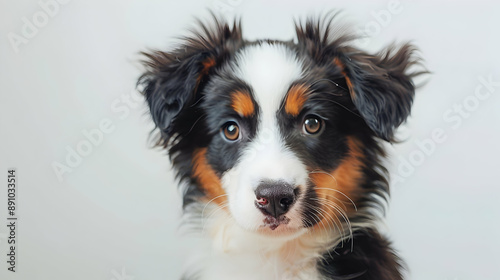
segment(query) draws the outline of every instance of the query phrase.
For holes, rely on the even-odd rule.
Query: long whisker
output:
[[[351,113],[360,118],[362,118],[359,114],[346,107],[346,106],[340,103],[335,100],[323,98],[315,98],[315,100],[320,100],[330,102],[335,104],[341,107],[347,111]]]
[[[202,211],[201,216],[203,219],[204,213],[208,205],[213,201],[221,197],[228,196],[227,194],[224,194],[217,196],[208,201],[205,205]]]
[[[336,205],[336,204],[330,201],[325,199],[318,198],[314,199],[323,203],[321,204],[332,209],[339,213],[342,217],[343,219],[346,223],[349,228],[351,228],[350,221],[346,214],[344,214],[343,210],[337,206]],[[342,228],[342,233],[345,232],[344,229],[343,225]],[[337,219],[339,219],[339,222],[342,226],[342,224],[340,221],[340,220],[337,216]],[[349,231],[351,231],[350,229]]]
[[[323,217],[323,221],[326,221],[326,223],[330,228],[333,231],[335,231],[333,227],[336,227],[343,240],[344,237],[344,233],[345,231],[343,225],[338,217],[334,216],[332,216],[329,212],[324,209],[320,207],[314,206],[308,203],[305,203],[310,207],[317,213]],[[329,219],[326,218],[324,214],[328,215]],[[326,228],[322,222],[323,227],[326,231]],[[317,222],[317,223],[321,223],[321,220]],[[342,231],[341,229],[342,226]]]
[[[315,189],[320,189],[331,190],[341,194],[342,195],[348,199],[349,201],[353,206],[356,212],[357,211],[358,211],[357,207],[353,200],[350,198],[344,193],[336,189],[330,188],[317,188]],[[328,195],[327,193],[326,195]]]
[[[334,202],[324,198],[314,198],[318,201],[323,202],[324,205],[329,207],[337,211],[342,217],[346,222],[348,225],[348,226],[352,228],[351,225],[350,220],[348,216],[346,211],[344,211],[339,205]]]
[[[348,210],[346,204],[345,206],[346,201],[344,201],[336,197],[335,195],[326,193],[323,193],[321,194],[325,196],[325,198],[329,198],[334,199],[340,203],[340,206],[342,206],[343,210],[347,211]]]
[[[219,206],[215,209],[204,219],[203,218],[203,223],[202,234],[206,233],[205,232],[205,229],[208,222],[211,216],[216,215],[214,214],[221,210],[227,207],[228,205],[228,203],[226,203]]]
[[[349,218],[345,212],[333,202],[325,199],[321,198],[325,203],[324,205],[330,207],[338,212],[343,218],[346,222],[348,226],[349,230],[350,239],[353,240],[353,232],[352,225]],[[353,242],[351,242],[351,252],[353,249]]]
[[[319,207],[309,204],[311,203],[306,203],[310,208],[323,217],[323,219],[320,219],[315,215],[319,220],[318,223],[321,223],[322,220],[326,220],[326,221],[328,225],[332,230],[333,232],[334,228],[332,228],[332,224],[329,221],[331,220],[326,219],[324,214],[323,216],[322,212],[323,212],[329,216],[332,220],[335,226],[338,228],[338,229],[340,233],[340,229],[336,223],[331,215],[323,209]],[[324,227],[325,229],[326,231],[326,227]]]
[[[316,214],[312,213],[315,216],[311,218],[315,219],[314,220],[315,224],[318,224],[322,221],[321,220]],[[318,213],[317,209],[318,208],[314,206],[309,204],[310,203],[305,203],[308,204],[311,209],[312,210],[316,212],[317,213]],[[314,231],[314,228],[312,228],[312,231]],[[323,226],[324,228],[324,225]],[[326,231],[326,228],[325,229]]]
[[[191,132],[199,121],[204,117],[202,116],[200,116],[193,124],[187,133],[187,134],[191,133]]]
[[[343,218],[346,222],[346,223],[350,224],[349,218],[347,217],[347,213],[336,204],[333,202],[323,198],[315,198],[315,200],[319,201],[323,201],[324,205],[328,206],[336,210]]]
[[[312,170],[314,171],[310,171],[309,174],[325,174],[331,177],[335,182],[336,187],[338,187],[338,182],[336,178],[331,174],[327,172],[320,170]],[[341,194],[349,200],[353,205],[356,211],[357,211],[357,207],[352,199],[342,192],[336,189],[330,188],[316,188],[319,189],[325,189],[332,190]]]
[[[323,81],[327,81],[335,85],[336,86],[345,90],[348,91],[348,89],[345,89],[345,88],[341,86],[337,83],[330,79],[324,78],[316,80],[312,84],[311,82],[311,86],[312,86],[319,82]],[[331,95],[342,96],[342,94],[335,94],[331,93],[333,94]]]

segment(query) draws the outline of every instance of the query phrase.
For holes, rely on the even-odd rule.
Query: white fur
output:
[[[206,226],[208,234],[212,241],[212,253],[201,260],[200,275],[202,280],[231,280],[235,279],[248,280],[276,280],[321,279],[317,271],[317,261],[329,238],[325,235],[314,235],[304,234],[307,230],[303,229],[292,236],[273,237],[265,236],[243,229],[224,211],[218,211],[208,222]],[[217,211],[215,206],[211,211]]]
[[[258,130],[256,136],[244,152],[236,165],[223,175],[222,180],[223,187],[228,195],[229,208],[234,218],[239,225],[249,230],[258,230],[263,224],[264,216],[260,210],[255,207],[255,190],[262,180],[269,180],[284,181],[294,186],[305,189],[308,175],[306,168],[293,152],[287,149],[279,131],[276,115],[291,84],[301,77],[302,65],[285,46],[262,43],[264,44],[244,48],[236,57],[236,62],[233,68],[237,76],[251,86],[256,102],[260,109]],[[299,198],[286,215],[291,221],[286,225],[280,225],[276,231],[287,229],[297,230],[302,227],[302,221],[299,213],[301,206]]]

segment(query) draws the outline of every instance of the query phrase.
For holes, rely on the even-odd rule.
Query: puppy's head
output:
[[[342,231],[340,227],[356,216],[356,211],[374,204],[377,195],[384,196],[388,191],[379,157],[383,154],[377,140],[392,141],[395,128],[407,119],[414,96],[413,75],[407,73],[407,68],[414,63],[412,46],[391,47],[378,54],[370,55],[348,45],[350,36],[331,34],[331,20],[311,20],[296,26],[298,40],[288,42],[265,40],[251,42],[243,40],[239,24],[229,25],[215,20],[213,27],[200,26],[201,31],[185,39],[180,47],[170,52],[157,51],[145,54],[148,71],[139,79],[154,121],[160,132],[158,144],[168,149],[174,166],[186,185],[185,204],[196,202],[219,204],[243,228],[265,234],[283,235],[302,232],[309,228],[318,228]]]

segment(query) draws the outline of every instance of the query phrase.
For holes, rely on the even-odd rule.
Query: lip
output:
[[[283,216],[276,218],[272,216],[266,216],[263,221],[263,225],[260,227],[267,227],[274,231],[276,229],[281,225],[287,225],[290,221],[289,217]]]
[[[281,237],[289,237],[294,236],[301,233],[301,228],[298,228],[292,225],[290,225],[291,219],[285,216],[281,217],[277,219],[271,216],[266,216],[257,231],[261,234],[268,236]]]
[[[277,238],[281,240],[289,240],[299,236],[305,232],[302,229],[298,228],[293,228],[287,225],[281,225],[279,226],[273,230],[270,229],[270,227],[266,226],[261,227],[257,232],[263,236],[273,238]]]

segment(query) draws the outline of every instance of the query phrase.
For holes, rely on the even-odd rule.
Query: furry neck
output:
[[[327,250],[335,246],[342,240],[338,233],[319,228],[305,229],[288,236],[268,236],[246,230],[240,227],[230,216],[226,211],[210,204],[209,209],[201,212],[207,213],[203,219],[190,219],[190,221],[202,221],[201,228],[204,236],[210,244],[211,251],[206,255],[202,257],[202,261],[197,263],[201,264],[198,277],[203,280],[246,279],[272,279],[276,280],[289,279],[320,279],[317,270],[317,262]]]

